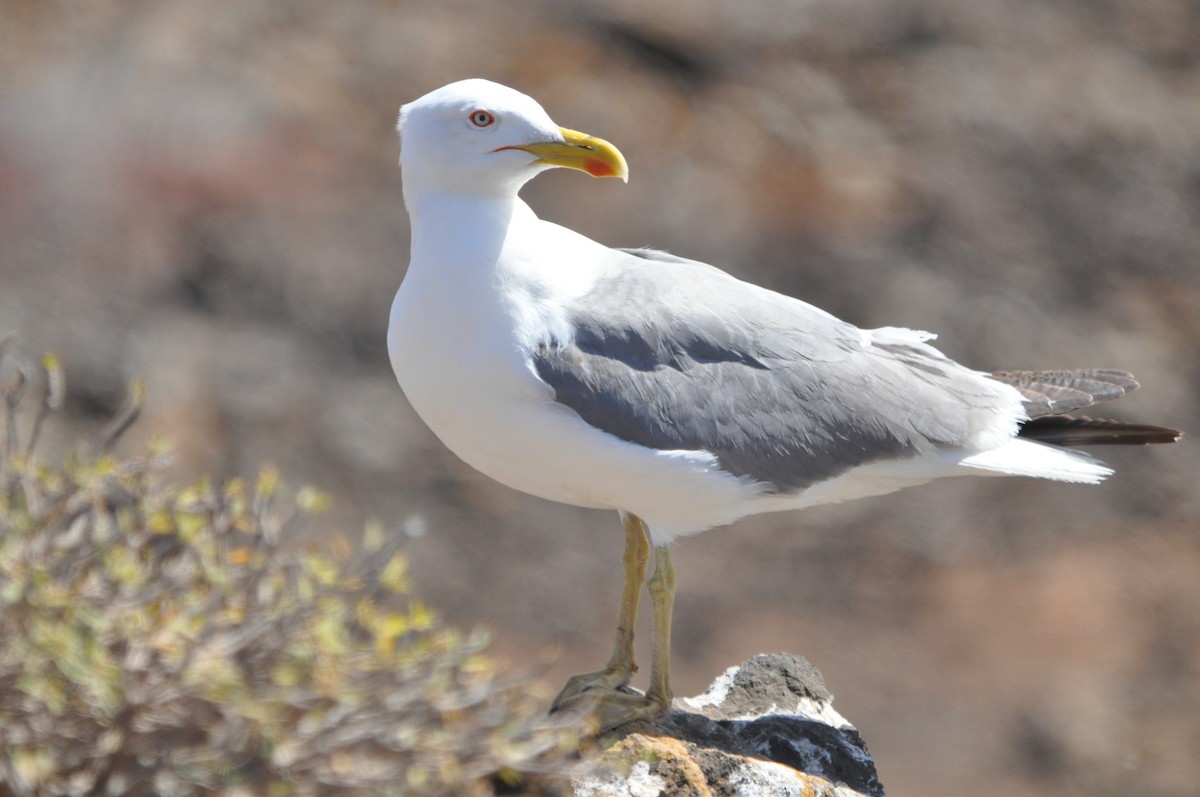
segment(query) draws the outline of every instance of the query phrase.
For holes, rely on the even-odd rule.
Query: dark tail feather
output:
[[[1182,432],[1172,429],[1150,425],[1127,423],[1113,420],[1059,415],[1047,415],[1025,422],[1019,429],[1018,437],[1059,446],[1070,447],[1096,445],[1140,445],[1174,443],[1182,436]]]
[[[992,378],[1015,387],[1025,398],[1025,410],[1031,418],[1064,413],[1082,409],[1103,401],[1114,399],[1138,389],[1139,385],[1132,374],[1124,371],[1101,369],[1079,370],[1023,371],[1004,371],[991,374]]]
[[[1117,370],[1089,369],[1085,370],[1023,371],[996,372],[990,375],[995,379],[1015,387],[1024,397],[1024,408],[1030,418],[1019,429],[1018,437],[1065,447],[1096,445],[1139,445],[1173,443],[1183,435],[1180,431],[1162,427],[1083,417],[1073,417],[1063,414],[1116,398],[1138,389],[1139,385],[1131,373]]]

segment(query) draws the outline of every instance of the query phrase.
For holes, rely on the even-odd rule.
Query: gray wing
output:
[[[862,331],[810,305],[740,281],[710,266],[640,250],[616,253],[612,272],[568,308],[574,338],[548,340],[534,352],[535,371],[555,390],[555,398],[592,425],[627,441],[660,450],[704,450],[716,455],[723,470],[759,481],[778,491],[800,490],[858,465],[959,446],[980,430],[994,427],[1000,412],[1011,418],[1017,403],[1010,389],[949,360],[912,333],[880,332],[872,343]]]

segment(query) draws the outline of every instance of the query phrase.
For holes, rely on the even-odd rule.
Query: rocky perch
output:
[[[699,697],[676,700],[670,713],[652,723],[635,723],[600,738],[602,752],[571,780],[575,797],[801,797],[884,797],[873,761],[857,731],[831,707],[832,698],[819,672],[806,659],[782,653],[755,657],[722,673]]]

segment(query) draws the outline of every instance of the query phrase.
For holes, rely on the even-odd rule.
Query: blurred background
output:
[[[612,245],[663,247],[815,303],[861,326],[899,325],[935,331],[945,353],[981,370],[1099,366],[1134,370],[1145,389],[1103,410],[1107,415],[1200,430],[1200,5],[1192,0],[712,0],[583,2],[175,0],[4,0],[0,5],[0,333],[16,331],[26,352],[61,351],[71,390],[61,442],[113,415],[133,374],[149,380],[148,409],[124,445],[137,450],[150,436],[173,440],[179,477],[252,475],[263,462],[277,463],[294,486],[308,481],[334,493],[338,508],[318,531],[355,533],[370,516],[406,537],[418,591],[454,624],[492,628],[496,652],[513,667],[546,664],[551,684],[606,660],[614,628],[622,535],[616,515],[553,505],[506,490],[458,463],[418,421],[395,384],[384,348],[389,306],[408,259],[394,125],[397,106],[455,79],[487,76],[535,96],[558,123],[611,139],[630,161],[629,185],[562,172],[539,177],[523,194],[540,214]],[[1193,795],[1200,776],[1200,450],[1193,439],[1176,446],[1099,452],[1119,473],[1101,488],[1009,480],[956,480],[844,506],[752,519],[680,543],[674,662],[677,695],[697,694],[718,672],[759,652],[787,650],[812,659],[875,755],[891,795]]]

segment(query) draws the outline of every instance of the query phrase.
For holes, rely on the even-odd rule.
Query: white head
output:
[[[596,176],[615,176],[627,180],[627,169],[623,156],[608,142],[557,126],[535,100],[508,87],[482,79],[468,79],[445,86],[401,107],[397,129],[401,138],[401,161],[406,199],[411,200],[423,190],[477,195],[514,196],[521,186],[538,173],[552,167],[575,168]]]

